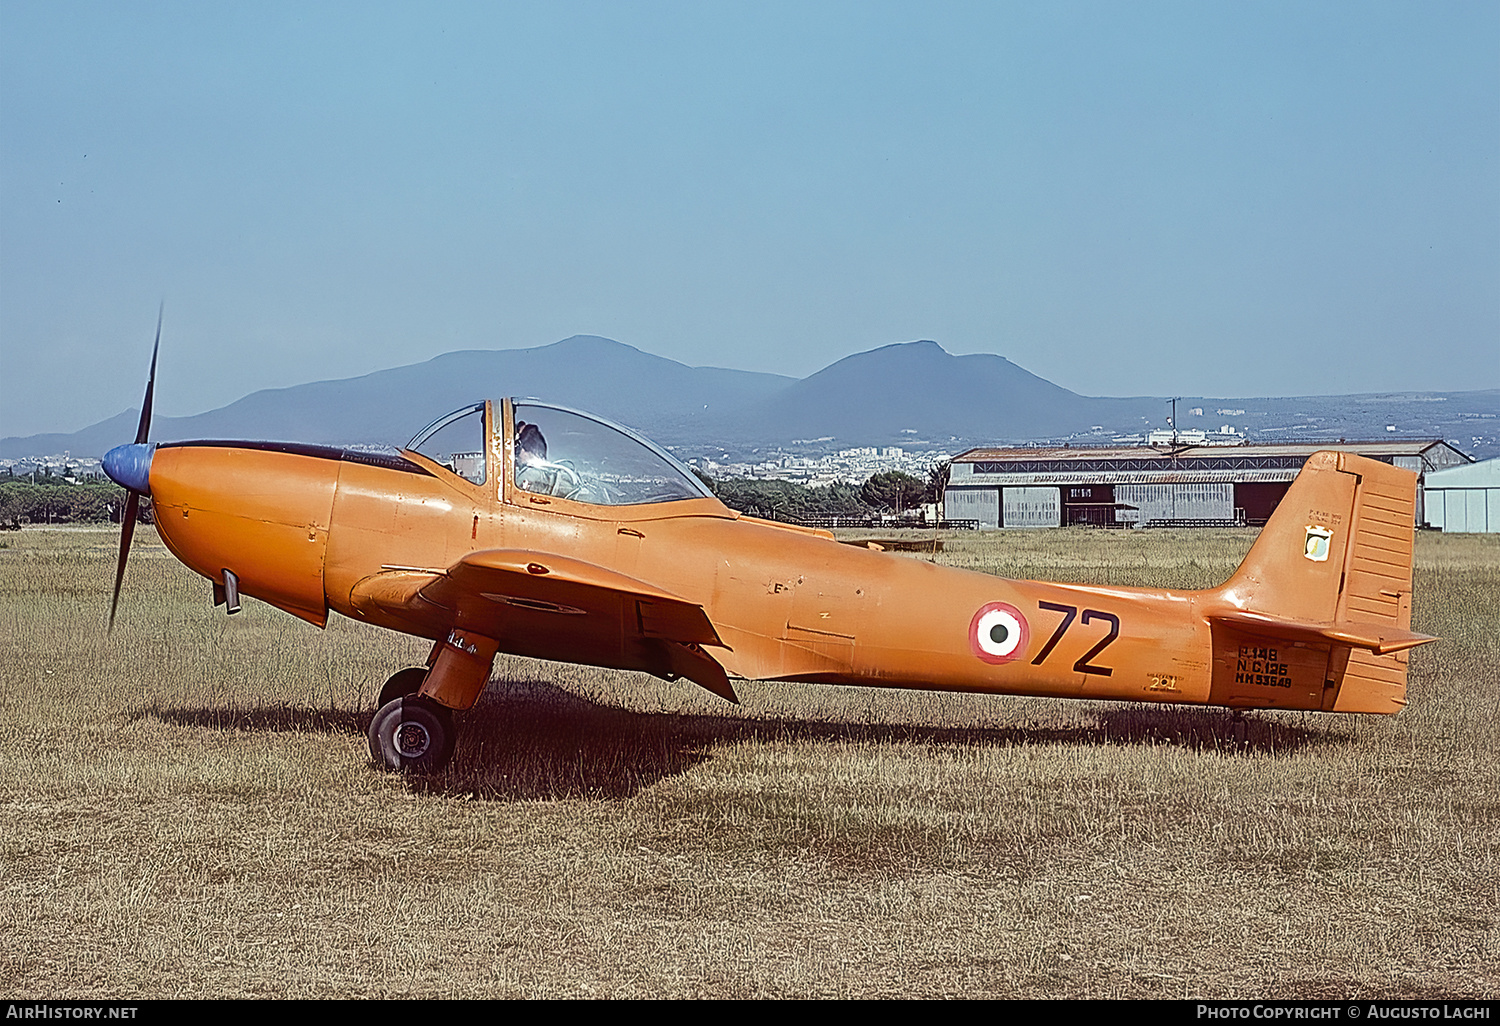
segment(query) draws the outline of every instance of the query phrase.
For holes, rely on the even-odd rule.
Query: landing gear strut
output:
[[[413,695],[404,695],[390,700],[380,707],[371,723],[368,734],[371,754],[376,765],[383,769],[415,775],[435,773],[446,767],[454,752],[454,729],[451,711],[429,700]]]
[[[367,732],[371,754],[377,768],[414,774],[438,773],[450,762],[456,745],[452,711],[471,708],[487,680],[499,644],[492,639],[455,626],[435,643],[426,667],[403,669],[392,676],[381,690],[378,709]]]

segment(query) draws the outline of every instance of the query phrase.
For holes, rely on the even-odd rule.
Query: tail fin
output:
[[[1410,631],[1416,474],[1350,453],[1322,451],[1310,457],[1236,573],[1218,592],[1218,610],[1209,614],[1215,649],[1212,702],[1233,705],[1265,705],[1353,712],[1396,712],[1405,704],[1408,649],[1436,639]]]

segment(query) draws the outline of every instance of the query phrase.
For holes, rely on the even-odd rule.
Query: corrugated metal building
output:
[[[1311,453],[1327,449],[1352,452],[1426,474],[1443,468],[1471,464],[1470,458],[1440,439],[1407,439],[1370,442],[1304,443],[1268,445],[1088,448],[978,448],[954,458],[945,497],[945,518],[977,520],[981,528],[1014,527],[1050,527],[1079,524],[1112,527],[1139,526],[1264,524]],[[1422,486],[1419,482],[1417,520],[1424,523]]]
[[[1500,533],[1500,458],[1437,471],[1426,475],[1425,487],[1427,524],[1448,533]]]

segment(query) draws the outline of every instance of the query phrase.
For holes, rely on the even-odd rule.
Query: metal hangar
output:
[[[1449,533],[1500,533],[1500,458],[1481,462],[1454,467],[1426,475],[1425,485],[1427,525]]]
[[[1472,463],[1469,457],[1440,439],[1402,439],[1365,442],[1151,446],[1103,448],[975,448],[953,459],[943,509],[946,519],[977,521],[980,528],[1019,528],[1085,525],[1108,527],[1263,525],[1310,454],[1327,449],[1351,452],[1415,471],[1419,474]],[[1416,523],[1425,524],[1422,483],[1419,477]]]

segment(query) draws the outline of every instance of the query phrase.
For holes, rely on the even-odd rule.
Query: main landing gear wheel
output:
[[[394,699],[417,694],[428,672],[427,667],[411,667],[399,671],[392,675],[381,689],[377,702],[377,709],[381,709]]]
[[[382,769],[416,775],[440,772],[448,763],[454,753],[454,729],[451,711],[429,700],[411,695],[396,698],[380,707],[371,723],[368,734],[371,754],[376,765]]]

